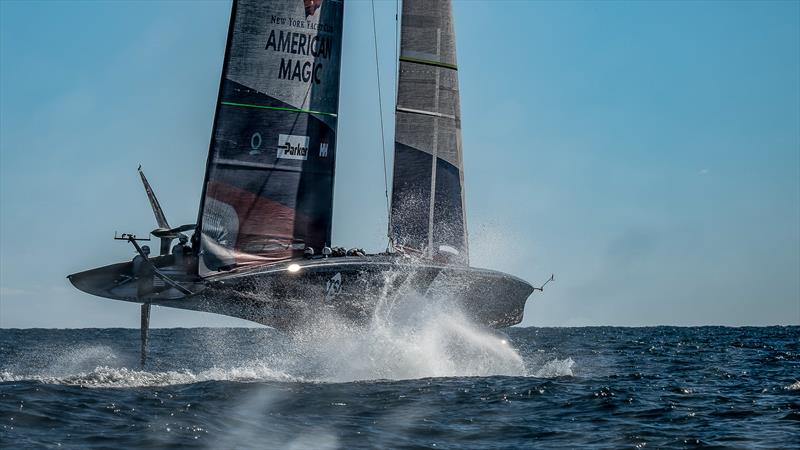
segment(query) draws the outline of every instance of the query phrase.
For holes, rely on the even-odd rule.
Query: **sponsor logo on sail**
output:
[[[260,149],[262,142],[262,137],[259,132],[255,132],[251,137],[250,146],[251,144],[251,149],[249,153],[251,155],[257,155],[261,153]]]
[[[310,16],[314,15],[316,11],[322,4],[322,0],[303,0],[306,16]]]
[[[278,139],[277,158],[284,159],[303,160],[307,160],[308,155],[310,138],[307,136],[290,135],[280,134]]]

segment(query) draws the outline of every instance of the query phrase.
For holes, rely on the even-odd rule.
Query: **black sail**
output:
[[[451,4],[450,0],[403,0],[398,90],[396,110],[395,146],[391,217],[391,236],[396,246],[440,261],[458,264],[468,264],[468,248],[465,216],[462,149],[455,39]]]
[[[241,267],[287,260],[301,256],[306,245],[318,249],[330,242],[335,161],[343,8],[342,0],[234,0],[218,101],[199,216],[200,246],[199,275],[206,276]]]

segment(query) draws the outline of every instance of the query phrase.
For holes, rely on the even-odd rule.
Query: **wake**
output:
[[[213,332],[207,339],[189,339],[189,344],[174,350],[181,353],[178,369],[164,352],[173,343],[159,343],[157,339],[151,339],[151,345],[161,345],[162,361],[173,370],[139,370],[128,367],[136,358],[111,346],[85,346],[48,349],[53,362],[30,373],[22,367],[0,369],[0,382],[37,381],[44,383],[107,388],[126,388],[188,384],[212,381],[261,382],[337,383],[376,380],[402,380],[441,377],[474,377],[503,376],[549,378],[573,375],[574,360],[567,358],[528,364],[505,335],[472,323],[452,301],[408,297],[401,300],[380,301],[371,319],[366,323],[357,324],[337,316],[330,310],[324,311],[302,327],[286,335],[264,333],[267,339],[259,339],[250,332],[240,336],[251,336],[249,343],[237,338],[221,338]],[[199,367],[210,362],[213,366]],[[204,359],[191,355],[205,355]]]

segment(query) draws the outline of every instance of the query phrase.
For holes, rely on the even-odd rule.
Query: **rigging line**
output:
[[[399,24],[400,26],[399,17],[399,0],[395,0],[396,11],[395,18],[396,23],[395,30],[395,82],[395,102],[399,94],[399,64],[400,64],[398,52],[399,46]]]
[[[391,216],[389,203],[388,186],[388,181],[386,161],[385,139],[383,113],[381,88],[380,77],[380,72],[378,54],[377,31],[376,27],[374,1],[375,0],[371,0],[372,19],[376,69],[377,82],[378,88],[378,95],[379,111],[381,134],[381,144],[383,160],[383,167],[385,194],[386,209],[388,220],[391,220]],[[387,229],[387,231],[387,237],[389,234]]]
[[[399,44],[400,22],[399,16],[400,10],[400,0],[395,0],[395,40],[394,44],[395,56],[394,60],[395,64],[394,79],[394,97],[395,107],[397,106],[399,98],[399,71],[400,67],[399,54],[400,42]],[[389,210],[387,225],[387,235],[389,238],[389,246],[392,247],[394,246],[392,235],[392,223],[391,206],[389,206],[390,212]],[[396,124],[396,110],[394,123]],[[394,131],[396,141],[396,127]]]

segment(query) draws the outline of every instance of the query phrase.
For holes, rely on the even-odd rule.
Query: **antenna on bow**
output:
[[[554,274],[551,274],[551,277],[547,280],[539,287],[534,287],[533,289],[534,291],[538,290],[539,291],[543,291],[543,289],[549,282],[554,281]]]

